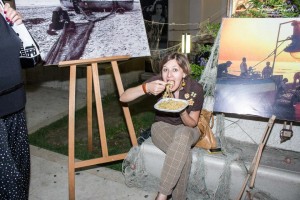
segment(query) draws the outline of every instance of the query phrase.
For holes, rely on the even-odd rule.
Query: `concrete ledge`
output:
[[[300,199],[300,175],[299,171],[287,170],[283,168],[277,168],[272,166],[260,165],[259,166],[255,182],[255,188],[265,192],[278,199],[291,200]],[[224,169],[225,161],[225,156],[221,154],[210,154],[206,153],[204,157],[206,180],[205,178],[206,185],[208,190],[215,191],[220,181],[220,177]],[[146,171],[159,179],[165,157],[165,155],[162,151],[152,144],[151,139],[141,145],[141,149],[145,165]],[[230,198],[235,199],[239,193],[246,176],[245,172],[241,168],[235,161],[230,166],[231,173],[230,192]],[[197,152],[197,148],[193,148],[193,162],[191,172],[191,174],[194,174],[197,162],[200,162]],[[248,169],[252,161],[244,163]]]

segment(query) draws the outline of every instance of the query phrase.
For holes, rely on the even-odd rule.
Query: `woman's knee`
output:
[[[175,139],[180,140],[183,142],[184,142],[184,141],[190,145],[192,145],[197,140],[200,136],[201,135],[197,133],[194,129],[194,128],[183,126],[179,128],[178,128],[175,133],[177,138]]]

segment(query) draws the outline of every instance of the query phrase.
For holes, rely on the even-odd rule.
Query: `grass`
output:
[[[120,103],[117,95],[113,94],[107,96],[102,99],[103,110],[105,126],[109,155],[115,155],[121,153],[127,153],[130,149],[132,147],[127,127]],[[29,135],[30,144],[42,148],[65,155],[68,155],[68,116],[65,116],[57,121]],[[75,159],[84,160],[102,157],[97,121],[95,105],[93,105],[93,151],[89,152],[87,149],[87,132],[86,115],[87,117],[86,107],[76,111],[75,116]],[[129,104],[129,107],[134,127],[137,137],[141,134],[139,130],[149,128],[153,122],[154,114],[153,106],[156,98],[150,95]],[[121,171],[122,165],[122,161],[117,161],[113,163],[100,164],[103,166],[116,170]]]

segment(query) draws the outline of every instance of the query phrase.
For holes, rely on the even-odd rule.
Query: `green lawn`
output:
[[[132,145],[131,144],[130,139],[121,106],[118,99],[118,95],[108,95],[102,99],[105,126],[109,155],[113,155],[121,153],[127,153],[130,149]],[[29,135],[30,144],[52,151],[62,154],[68,155],[68,116],[66,116],[61,119]],[[102,156],[97,121],[96,109],[94,104],[93,109],[93,151],[89,152],[87,149],[87,140],[86,107],[76,111],[75,116],[75,156],[77,159],[84,160],[101,157]],[[130,103],[129,107],[133,123],[137,137],[141,134],[139,130],[149,128],[153,122],[154,116],[154,110],[153,106],[156,98],[152,96],[146,96],[134,102]],[[114,163],[101,164],[104,166],[121,171],[121,167],[122,161],[118,161]]]

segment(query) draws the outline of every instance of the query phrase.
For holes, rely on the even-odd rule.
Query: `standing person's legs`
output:
[[[28,136],[25,118],[23,111],[0,119],[0,181],[0,199],[13,199],[24,200],[28,199],[29,188],[30,166],[30,160],[29,149]]]
[[[191,146],[196,143],[200,135],[196,128],[192,128],[186,127],[182,125],[178,126],[173,126],[169,124],[162,122],[157,122],[152,125],[151,135],[153,143],[159,148],[166,153],[166,157],[164,163],[161,175],[161,180],[160,185],[159,192],[166,195],[170,195],[173,189],[177,184],[180,177],[181,179],[178,186],[179,187],[176,193],[182,193],[174,196],[181,196],[186,194],[186,187],[190,169],[191,163],[191,158],[188,159],[190,152]],[[186,166],[184,172],[183,170],[184,166]],[[189,163],[186,165],[187,160]]]

